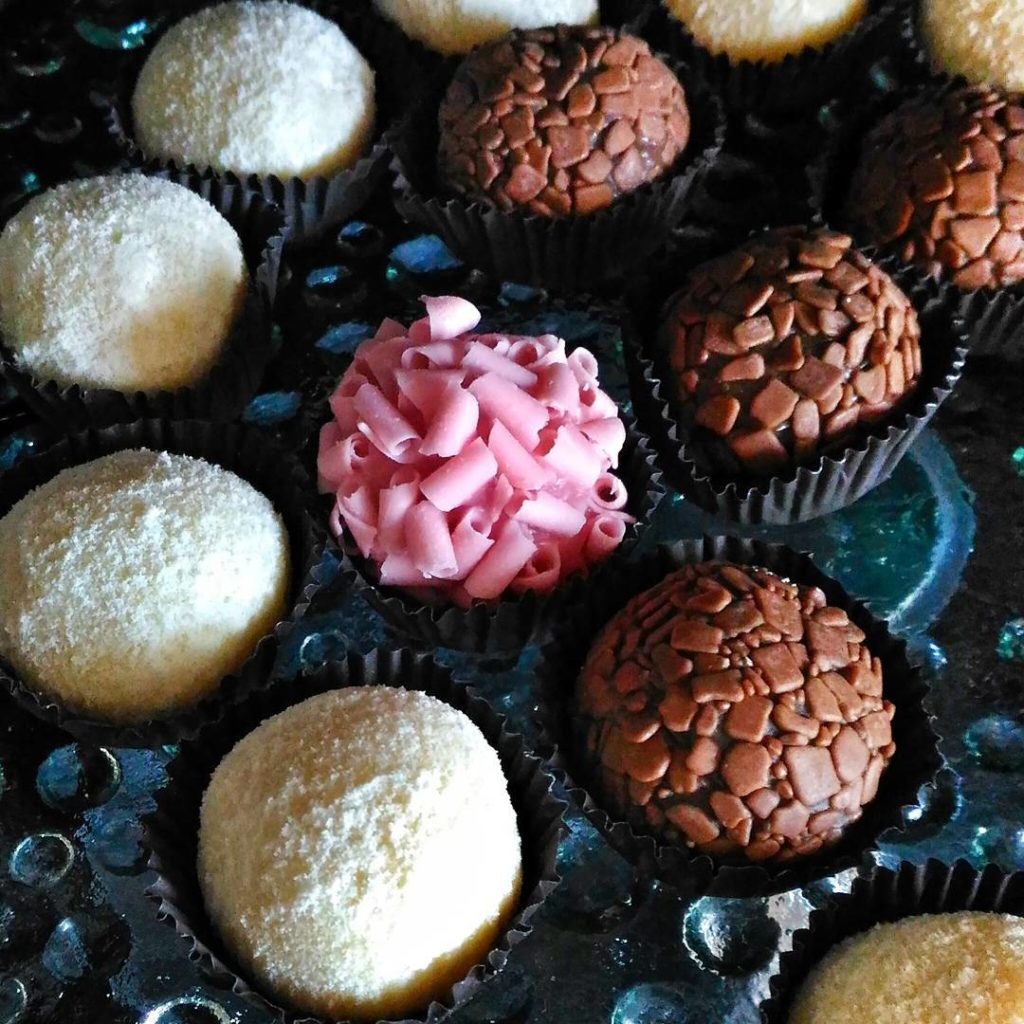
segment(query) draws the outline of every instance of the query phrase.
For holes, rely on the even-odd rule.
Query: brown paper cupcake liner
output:
[[[310,514],[311,484],[302,467],[259,430],[241,425],[190,421],[139,420],[134,423],[84,431],[64,437],[38,454],[26,458],[0,476],[0,519],[24,496],[65,469],[123,449],[144,448],[194,456],[233,471],[271,499],[289,534],[292,575],[286,616],[259,643],[246,662],[196,705],[139,723],[119,724],[95,719],[30,686],[0,657],[0,688],[9,693],[21,707],[50,724],[62,728],[80,741],[124,747],[154,747],[177,742],[194,734],[202,724],[218,714],[222,706],[266,684],[280,643],[290,634],[322,584],[316,571],[324,546],[324,536]]]
[[[529,933],[532,916],[559,882],[556,861],[565,804],[552,793],[553,780],[540,759],[527,749],[521,736],[508,731],[505,719],[471,689],[456,682],[449,671],[428,657],[405,650],[377,649],[365,655],[351,653],[314,674],[266,688],[227,708],[219,719],[208,723],[195,739],[184,745],[168,769],[169,783],[158,795],[156,810],[144,820],[150,867],[158,875],[146,894],[160,905],[159,912],[191,946],[190,957],[226,987],[283,1021],[319,1024],[318,1019],[285,1009],[270,996],[254,989],[239,971],[206,914],[196,872],[197,833],[201,800],[214,768],[238,740],[267,718],[314,695],[345,686],[397,686],[425,692],[464,712],[480,729],[499,755],[518,820],[523,852],[523,881],[519,909],[484,963],[475,966],[469,975],[409,1022],[435,1022],[476,994],[491,976],[504,967],[511,949]]]
[[[655,250],[686,215],[694,192],[724,145],[726,126],[722,103],[710,88],[686,66],[672,62],[671,67],[683,84],[692,120],[691,137],[685,151],[663,178],[646,184],[590,216],[558,219],[514,211],[507,213],[485,203],[451,195],[445,189],[436,169],[439,131],[436,115],[450,76],[435,78],[415,115],[394,138],[394,204],[404,219],[440,236],[456,256],[498,280],[507,280],[570,292],[595,286],[598,282],[624,276]]]
[[[892,834],[906,827],[905,812],[920,805],[918,790],[932,783],[943,763],[930,716],[923,705],[928,689],[918,669],[909,662],[905,642],[893,636],[885,623],[815,566],[809,556],[783,546],[726,536],[680,541],[622,566],[609,586],[592,589],[560,621],[554,640],[543,648],[538,662],[540,747],[580,808],[613,848],[632,862],[643,877],[660,879],[688,893],[730,897],[764,896],[799,888],[857,866],[876,845],[882,833]],[[897,752],[882,776],[877,796],[836,846],[811,857],[777,865],[719,860],[681,845],[665,845],[648,833],[642,820],[619,820],[604,809],[600,798],[589,787],[593,784],[579,756],[571,704],[576,678],[600,629],[630,600],[685,564],[710,560],[727,561],[767,568],[790,580],[822,588],[830,605],[840,607],[866,635],[866,645],[883,662],[885,697],[897,706],[892,729]]]
[[[142,418],[227,420],[238,416],[258,389],[274,351],[271,316],[279,279],[283,241],[283,223],[279,210],[261,197],[226,182],[167,171],[156,174],[196,192],[221,213],[239,235],[251,279],[244,306],[225,343],[223,351],[209,373],[196,384],[172,390],[124,392],[106,388],[90,388],[41,380],[19,365],[13,354],[0,341],[0,378],[8,383],[34,414],[47,423],[62,431],[130,422]]]
[[[606,560],[593,567],[587,575],[577,571],[548,593],[539,594],[535,591],[504,595],[494,602],[475,601],[465,609],[443,600],[429,605],[396,588],[380,586],[378,566],[362,555],[347,529],[340,542],[345,556],[344,568],[356,574],[366,600],[404,640],[429,649],[440,647],[481,655],[511,655],[531,641],[541,638],[565,609],[578,603],[588,588],[602,588],[614,574],[614,568],[640,540],[665,492],[650,443],[627,416],[620,413],[628,432],[616,473],[626,486],[629,496],[625,510],[635,517],[620,545]]]
[[[837,944],[878,924],[918,915],[973,911],[1024,916],[1024,871],[1008,872],[991,863],[980,869],[963,860],[948,864],[930,858],[924,865],[903,861],[895,868],[867,867],[848,893],[835,894],[832,905],[811,911],[808,927],[794,933],[792,950],[781,953],[779,968],[770,981],[770,995],[760,1006],[761,1024],[786,1024],[794,996],[814,966]]]
[[[837,39],[820,48],[805,47],[800,53],[788,55],[778,62],[743,60],[733,63],[726,54],[714,54],[699,43],[682,23],[673,18],[660,0],[647,0],[648,11],[640,32],[655,46],[691,65],[696,72],[719,91],[730,109],[776,115],[813,111],[816,107],[849,91],[861,71],[885,54],[892,25],[897,16],[892,0],[872,0],[868,11],[860,22]]]
[[[670,483],[701,508],[742,524],[794,524],[833,512],[850,505],[887,480],[959,379],[967,352],[967,330],[949,293],[932,282],[914,281],[887,260],[876,261],[908,292],[921,319],[923,368],[918,389],[886,420],[859,434],[845,449],[816,456],[814,460],[767,479],[735,480],[703,469],[698,448],[690,441],[686,410],[675,394],[667,358],[655,341],[657,326],[648,313],[642,325],[643,341],[629,336],[626,343],[627,365],[637,415],[659,452],[661,465]]]
[[[369,151],[352,166],[328,177],[282,179],[275,175],[219,173],[211,168],[148,157],[134,140],[131,103],[134,80],[121,82],[106,117],[108,131],[129,164],[151,174],[161,170],[187,174],[209,181],[219,181],[256,193],[282,209],[285,219],[285,239],[292,244],[316,238],[354,216],[368,201],[388,171],[391,136],[401,128],[411,109],[410,97],[417,95],[413,72],[419,63],[402,34],[365,4],[346,5],[334,0],[303,0],[305,5],[338,25],[375,70],[377,113],[377,134]]]

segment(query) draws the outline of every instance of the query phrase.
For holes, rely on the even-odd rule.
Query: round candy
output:
[[[21,367],[40,380],[125,391],[173,389],[195,383],[207,374],[217,360],[245,299],[248,277],[238,235],[214,207],[188,189],[164,180],[133,174],[80,180],[61,185],[34,198],[8,222],[0,237],[0,325],[3,340]]]
[[[67,469],[20,500],[0,522],[0,653],[30,686],[80,712],[114,722],[139,721],[195,703],[244,662],[285,611],[290,575],[288,535],[270,501],[234,473],[191,457],[137,450],[119,452]]]
[[[479,45],[496,40],[512,29],[536,28],[556,24],[594,24],[598,18],[598,0],[462,0],[374,0],[376,8],[386,17],[399,25],[404,33],[433,50],[446,55],[464,54]]]
[[[497,754],[469,717],[424,693],[388,687],[359,687],[332,691],[311,698],[264,722],[236,745],[215,770],[202,803],[197,871],[210,918],[240,963],[271,996],[292,1008],[336,1020],[398,1018],[423,1010],[487,956],[516,908],[521,884],[521,855],[516,816]]]
[[[369,144],[375,120],[374,72],[337,25],[303,6],[271,0],[243,0],[205,8],[174,25],[157,43],[143,67],[131,99],[135,137],[146,156],[241,175],[275,175],[281,178],[327,176],[354,164]]]
[[[669,356],[677,394],[699,458],[710,470],[741,476],[770,476],[847,442],[859,426],[880,420],[915,389],[921,371],[920,330],[914,307],[889,276],[851,245],[851,238],[821,229],[791,228],[760,235],[692,271],[683,289],[671,299],[659,335]]]
[[[321,429],[318,463],[320,489],[337,497],[330,525],[337,537],[345,525],[363,555],[379,565],[381,584],[440,594],[465,607],[475,600],[491,601],[508,592],[549,592],[573,572],[584,571],[610,555],[622,541],[633,517],[625,511],[628,496],[624,483],[613,472],[627,436],[615,402],[598,386],[596,357],[582,347],[567,355],[564,341],[552,335],[534,337],[475,331],[481,313],[467,300],[448,296],[423,298],[429,315],[408,327],[386,319],[373,339],[361,344],[330,402],[334,418]]]
[[[974,83],[987,83],[1000,88],[1018,90],[1024,89],[1024,6],[1018,0],[921,0],[919,16],[919,27],[934,69],[952,76],[962,76]]]
[[[964,291],[1008,286],[1024,279],[1024,97],[987,88],[969,86],[941,95],[929,93],[907,101],[866,135],[844,206],[845,218],[864,243],[884,246],[934,276],[947,278]]]
[[[605,28],[560,27],[513,33],[498,42],[475,51],[458,68],[441,106],[439,161],[442,175],[451,187],[470,198],[486,201],[503,210],[519,209],[549,217],[585,215],[609,206],[616,198],[662,176],[685,148],[690,134],[690,117],[682,87],[667,66],[651,53],[645,41]]]
[[[839,944],[817,965],[796,995],[788,1024],[861,1024],[868,1021],[884,1021],[893,1024],[1005,1024],[1021,1020],[1024,1003],[1024,919],[1016,916],[967,911],[943,914],[929,914],[878,925]]]
[[[600,631],[576,683],[574,709],[580,757],[602,803],[611,813],[664,840],[723,858],[781,862],[812,854],[837,842],[876,794],[880,779],[894,752],[891,727],[894,706],[883,698],[882,665],[864,644],[864,634],[840,608],[828,606],[821,590],[791,583],[765,569],[716,563],[685,566],[631,601]]]
[[[710,3],[705,0],[662,0],[670,13],[685,26],[698,43],[713,53],[724,53],[733,61],[779,61],[788,55],[800,53],[806,47],[821,48],[854,27],[866,15],[868,0],[723,0]]]

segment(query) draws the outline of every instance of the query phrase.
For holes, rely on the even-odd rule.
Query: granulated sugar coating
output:
[[[526,29],[560,24],[571,25],[595,24],[598,19],[598,0],[374,0],[376,6],[383,15],[396,23],[409,36],[433,50],[448,55],[467,53],[477,45],[496,40],[513,28]]]
[[[975,911],[914,917],[876,927],[839,945],[818,965],[795,998],[789,1024],[862,1024],[877,1021],[899,1024],[1016,1024],[1024,1023],[1024,918]]]
[[[205,200],[176,183],[137,175],[96,177],[60,185],[31,200],[0,233],[0,326],[2,338],[20,366],[41,380],[126,391],[172,389],[193,384],[210,372],[244,303],[248,277],[239,239],[231,225]]]
[[[118,452],[66,470],[19,501],[0,523],[0,651],[27,683],[76,710],[115,722],[137,721],[194,703],[244,662],[259,641],[283,615],[290,576],[288,536],[269,500],[234,474],[195,458],[141,450]]]
[[[920,29],[933,65],[936,69],[955,76],[962,75],[971,82],[989,84],[1008,90],[1024,90],[1024,2],[1020,0],[924,0],[920,9]]]
[[[819,48],[833,41],[860,21],[867,9],[867,0],[663,0],[670,13],[683,23],[699,44],[714,53],[724,53],[733,61],[745,60],[774,62],[801,51],[806,47]]]
[[[340,689],[315,696],[268,720],[238,743],[215,770],[202,804],[197,868],[209,915],[248,976],[270,998],[300,1010],[335,1019],[395,1017],[422,1010],[486,957],[516,907],[521,881],[520,839],[499,758],[476,726],[463,713],[423,693],[385,686]]]
[[[339,27],[307,8],[272,0],[263,2],[237,2],[206,8],[174,25],[158,42],[142,69],[132,100],[135,136],[145,155],[240,174],[276,175],[281,178],[328,176],[355,163],[368,146],[375,121],[374,72]]]

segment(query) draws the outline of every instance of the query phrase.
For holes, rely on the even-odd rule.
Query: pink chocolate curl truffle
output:
[[[478,309],[460,297],[424,297],[427,316],[408,327],[385,319],[374,338],[364,343],[329,401],[334,418],[321,429],[318,463],[319,487],[337,498],[330,522],[336,536],[346,526],[362,554],[379,565],[382,584],[412,589],[431,588],[461,605],[528,590],[549,591],[569,575],[607,558],[622,541],[630,521],[625,484],[613,473],[626,436],[615,402],[598,387],[596,358],[583,348],[566,355],[564,341],[553,336],[529,337],[473,333],[481,318]]]

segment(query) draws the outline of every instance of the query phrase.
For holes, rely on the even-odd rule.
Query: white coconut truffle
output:
[[[774,62],[802,51],[805,47],[820,48],[854,27],[866,13],[869,0],[663,0],[670,13],[683,24],[701,46],[714,53],[724,53],[734,62],[743,60]]]
[[[468,716],[421,692],[381,686],[339,689],[307,699],[263,723],[236,745],[215,770],[202,803],[197,870],[209,916],[251,980],[287,1006],[333,1019],[393,1017],[420,1011],[487,956],[516,907],[521,883],[521,854],[516,819],[497,754]]]
[[[899,1024],[1024,1024],[1024,918],[977,911],[918,916],[877,926],[840,944],[814,969],[795,997],[788,1024],[865,1024],[882,1021]]]
[[[954,76],[964,76],[969,82],[990,84],[1006,90],[1017,91],[1024,89],[1024,0],[924,0],[920,8],[920,28],[933,65],[936,69]]]
[[[280,178],[327,176],[352,165],[368,147],[375,121],[374,72],[339,27],[308,8],[276,0],[242,1],[206,8],[172,26],[157,43],[141,71],[132,99],[135,138],[146,156],[240,174],[276,175]]]
[[[132,174],[85,179],[60,185],[32,199],[0,233],[0,333],[19,366],[40,380],[125,391],[152,391],[189,386],[204,377],[216,362],[245,301],[248,275],[238,234],[213,206],[189,190],[169,181]]]
[[[126,449],[65,470],[20,500],[0,522],[0,652],[28,685],[78,711],[113,722],[139,721],[192,704],[212,691],[223,677],[238,669],[285,612],[290,576],[288,535],[270,500],[235,474],[192,457]]]
[[[448,55],[468,53],[475,46],[498,39],[511,30],[535,28],[557,24],[596,24],[598,19],[598,0],[461,0],[373,0],[381,14],[398,25],[404,33],[432,50]]]

